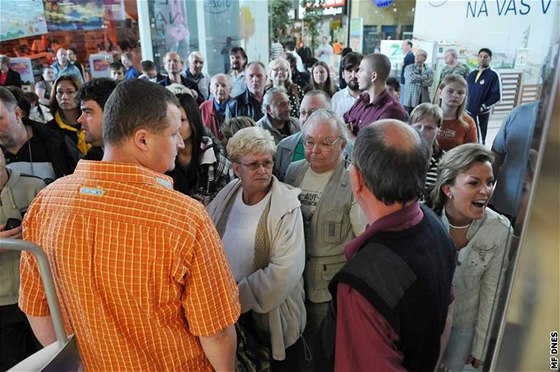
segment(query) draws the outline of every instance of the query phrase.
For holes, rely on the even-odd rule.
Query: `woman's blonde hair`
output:
[[[241,129],[235,133],[231,139],[229,139],[227,146],[227,153],[232,161],[237,162],[243,157],[250,154],[266,152],[270,153],[273,158],[276,152],[276,145],[273,137],[268,130],[258,127],[249,127]]]
[[[430,195],[432,204],[434,210],[439,213],[445,204],[448,198],[442,190],[443,186],[447,184],[454,185],[457,176],[461,173],[471,168],[477,162],[488,162],[492,163],[494,159],[493,153],[482,144],[468,143],[453,148],[443,155],[438,166],[436,183]]]
[[[463,102],[457,109],[455,119],[463,126],[465,130],[469,129],[468,123],[462,118],[465,113],[465,108],[467,103],[468,95],[468,85],[466,81],[462,76],[458,75],[447,75],[440,84],[437,92],[434,98],[434,103],[440,107],[442,103],[441,101],[440,94],[446,86],[453,83],[457,83],[462,86],[465,90],[465,98]]]
[[[282,58],[276,58],[269,63],[269,67],[266,86],[269,87],[274,87],[273,81],[271,75],[273,69],[278,68],[285,68],[286,70],[287,78],[285,84],[285,88],[289,87],[292,83],[292,74],[291,67],[289,63],[286,59]]]

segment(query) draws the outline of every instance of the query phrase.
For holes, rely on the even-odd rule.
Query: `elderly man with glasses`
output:
[[[344,247],[346,243],[361,233],[365,227],[364,217],[354,199],[349,181],[349,174],[343,162],[343,153],[348,140],[348,131],[344,123],[335,112],[327,110],[318,110],[311,115],[302,131],[302,136],[305,152],[305,159],[290,164],[286,173],[285,182],[302,190],[299,196],[303,215],[306,246],[306,267],[304,273],[306,300],[306,307],[308,318],[304,337],[313,352],[314,341],[317,337],[320,325],[326,315],[331,297],[328,290],[328,282],[346,262]]]

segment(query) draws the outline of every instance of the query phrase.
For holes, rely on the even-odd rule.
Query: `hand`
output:
[[[1,225],[0,226],[0,238],[4,238],[21,239],[22,237],[22,227],[18,226],[12,229],[4,231],[5,224]]]
[[[465,364],[470,364],[475,368],[479,368],[481,364],[481,361],[475,358],[471,355],[466,361]]]

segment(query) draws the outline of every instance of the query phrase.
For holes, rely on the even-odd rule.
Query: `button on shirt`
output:
[[[361,128],[380,119],[394,119],[404,121],[406,120],[406,112],[400,103],[385,88],[370,104],[370,98],[368,92],[363,92],[356,102],[344,116],[344,120],[350,129],[355,136]]]
[[[137,165],[82,160],[78,164],[75,173],[52,185],[37,197],[27,213],[24,222],[24,239],[42,247],[47,255],[66,322],[67,332],[75,332],[85,370],[181,370],[212,371],[211,366],[204,353],[198,337],[214,334],[237,322],[240,311],[237,286],[229,269],[219,237],[202,205],[172,189],[172,179]],[[21,284],[19,306],[29,316],[49,316],[45,293],[34,256],[23,251],[21,261]]]

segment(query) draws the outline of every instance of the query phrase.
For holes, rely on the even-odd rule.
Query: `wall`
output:
[[[457,44],[467,57],[474,57],[481,47],[491,48],[494,54],[492,66],[497,67],[512,67],[515,56],[518,48],[528,48],[528,64],[524,67],[525,77],[525,83],[535,83],[538,79],[542,62],[554,35],[553,30],[554,22],[558,22],[560,2],[556,0],[473,0],[469,1],[417,1],[416,5],[414,25],[414,39],[436,41],[443,44]]]

